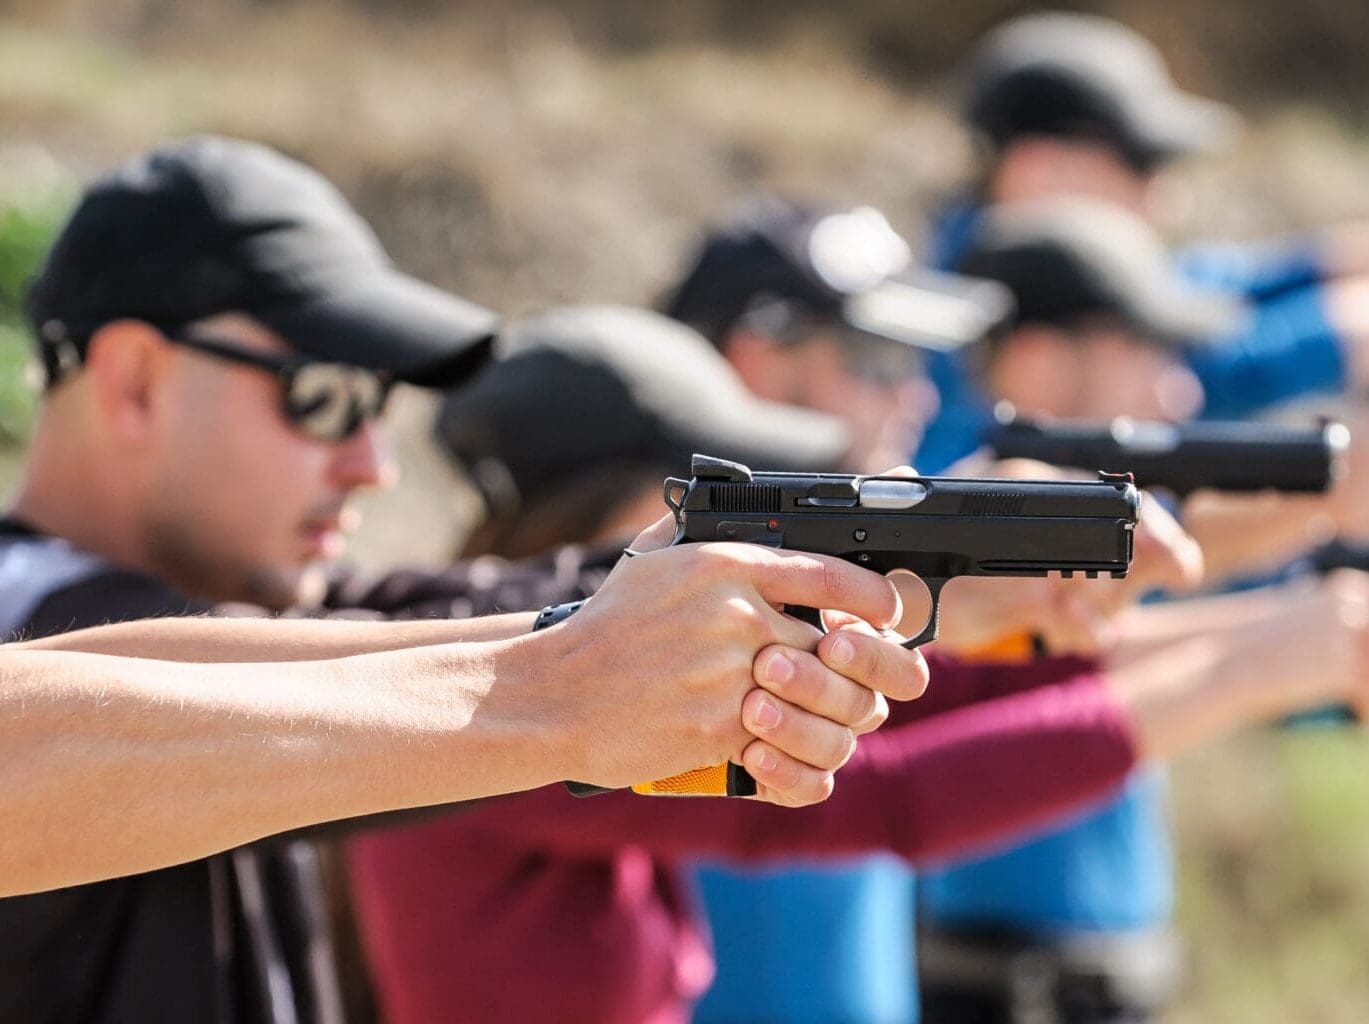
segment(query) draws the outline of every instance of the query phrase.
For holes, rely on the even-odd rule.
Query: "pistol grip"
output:
[[[660,780],[632,785],[633,793],[652,796],[754,796],[757,791],[756,783],[744,767],[729,762],[691,770]],[[596,796],[613,790],[589,784],[567,781],[564,786],[576,797]]]
[[[1042,650],[1042,640],[1030,631],[1005,635],[982,646],[965,652],[965,657],[971,661],[1020,664],[1032,661]]]
[[[665,779],[634,785],[632,791],[642,795],[661,796],[754,796],[757,791],[756,782],[745,768],[730,762],[724,762],[720,764],[687,771]]]

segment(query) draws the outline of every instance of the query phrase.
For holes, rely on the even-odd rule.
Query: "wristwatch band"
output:
[[[551,627],[563,621],[579,610],[587,602],[583,599],[578,601],[548,606],[542,609],[538,615],[532,628],[534,632]]]

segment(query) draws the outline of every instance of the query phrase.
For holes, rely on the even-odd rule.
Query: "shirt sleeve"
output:
[[[956,856],[1083,808],[1115,791],[1135,763],[1137,749],[1126,717],[1097,676],[1090,675],[998,698],[862,738],[859,750],[839,776],[836,794],[824,804],[795,810],[744,800],[647,798],[619,792],[580,801],[558,786],[483,806],[467,815],[470,829],[519,837],[531,846],[566,856],[601,856],[623,845],[641,846],[663,859],[702,856],[761,859],[806,855],[835,856],[878,851],[892,851],[915,863]]]
[[[1052,684],[1097,673],[1099,669],[1096,660],[1075,656],[1042,656],[1026,661],[1001,662],[968,660],[932,649],[925,652],[931,679],[926,692],[914,701],[890,702],[889,726],[896,726],[925,719],[971,705]]]
[[[329,612],[370,612],[397,619],[436,618],[466,618],[508,612],[526,611],[586,598],[600,587],[611,569],[617,553],[572,546],[559,549],[546,557],[517,563],[490,556],[458,563],[442,571],[399,570],[379,575],[341,572],[333,577],[323,605]]]
[[[1254,305],[1249,322],[1235,336],[1192,351],[1189,363],[1204,387],[1206,398],[1203,415],[1209,419],[1246,417],[1275,404],[1305,395],[1342,389],[1347,376],[1343,342],[1327,318],[1321,287],[1311,285]]]
[[[1314,241],[1308,238],[1291,238],[1252,243],[1204,243],[1187,246],[1177,252],[1175,261],[1180,272],[1200,286],[1237,294],[1255,302],[1268,301],[1290,291],[1318,284],[1326,278],[1327,272]]]

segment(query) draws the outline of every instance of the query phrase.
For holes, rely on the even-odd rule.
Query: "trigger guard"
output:
[[[940,593],[947,580],[934,578],[921,578],[929,594],[931,607],[927,623],[919,633],[900,644],[903,648],[911,650],[938,639],[939,632]]]

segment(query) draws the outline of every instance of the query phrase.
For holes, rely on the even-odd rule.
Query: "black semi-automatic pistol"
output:
[[[1039,577],[1049,574],[1126,577],[1141,498],[1129,475],[1104,474],[1095,482],[754,472],[739,463],[695,454],[691,480],[666,479],[665,499],[675,516],[677,530],[673,543],[735,541],[836,556],[882,573],[900,569],[919,575],[931,595],[931,612],[924,629],[904,644],[912,648],[937,638],[941,589],[951,579],[961,576]],[[632,787],[636,792],[657,795],[753,795],[756,785],[743,767],[727,763]],[[789,613],[820,625],[816,610],[789,608]]]
[[[1109,421],[1036,420],[1019,416],[1005,402],[995,410],[996,426],[991,429],[986,445],[1000,458],[1026,458],[1058,466],[1132,473],[1139,487],[1167,489],[1182,498],[1203,487],[1228,492],[1279,491],[1289,493],[1321,493],[1327,491],[1338,476],[1350,433],[1342,423],[1324,420],[1303,428],[1256,422],[1201,421],[1180,425],[1120,418]]]

